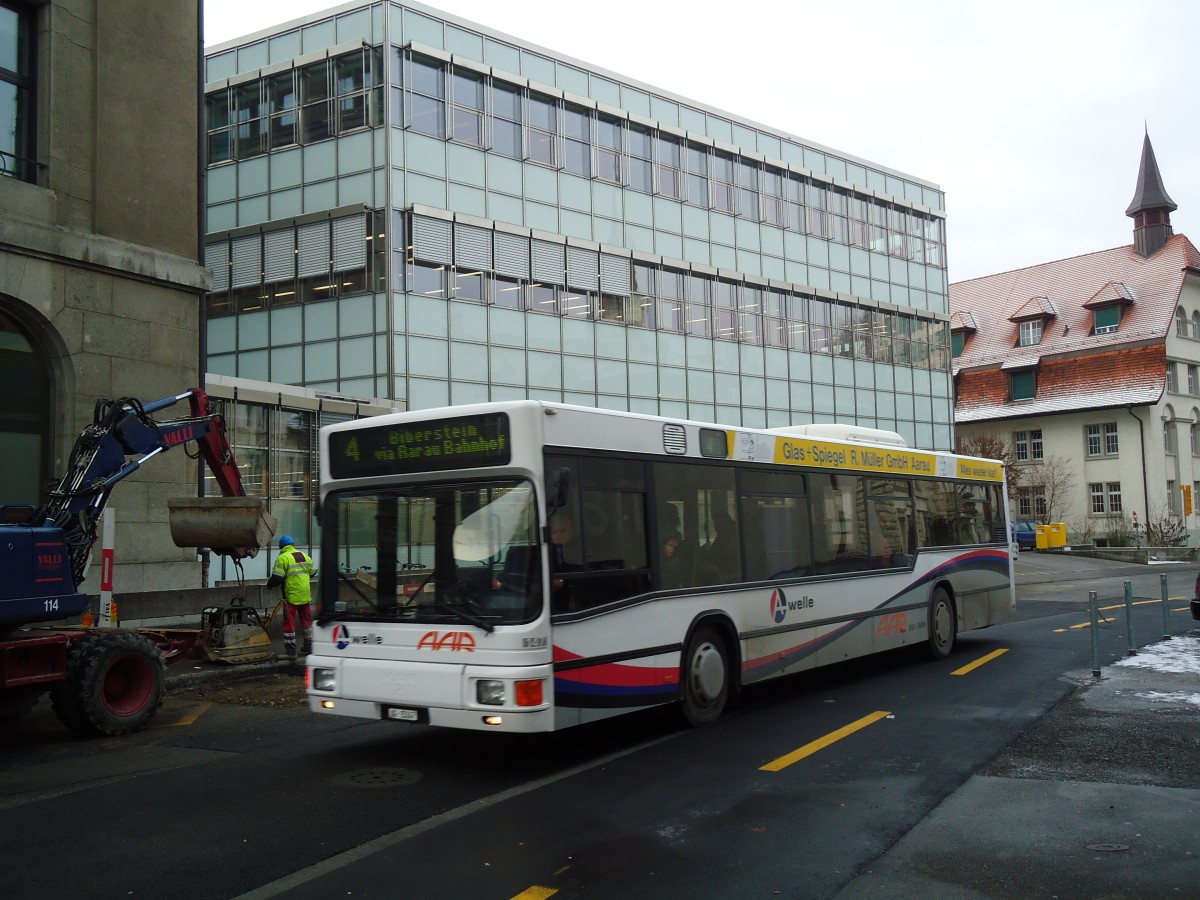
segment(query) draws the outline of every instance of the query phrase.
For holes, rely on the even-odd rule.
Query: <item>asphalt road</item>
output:
[[[1085,627],[1089,589],[1111,605],[1129,578],[1136,598],[1158,598],[1162,572],[1101,561],[1023,554],[1017,565],[1021,614],[1010,624],[963,636],[950,659],[932,663],[909,651],[838,666],[748,690],[741,706],[711,729],[683,730],[671,711],[655,711],[548,736],[480,735],[313,716],[305,710],[199,705],[185,697],[169,698],[153,728],[128,737],[81,742],[62,730],[43,703],[28,720],[0,732],[0,823],[7,897],[47,898],[82,892],[95,897],[375,896],[432,898],[761,896],[832,897],[844,891],[955,791],[1074,691],[1080,673],[1091,668],[1090,630]],[[1105,665],[1123,654],[1127,639],[1122,603],[1097,632]],[[1135,605],[1134,632],[1153,640],[1162,629],[1159,603]],[[1196,567],[1163,567],[1173,597],[1190,596]],[[1174,612],[1173,628],[1188,629],[1191,619]]]

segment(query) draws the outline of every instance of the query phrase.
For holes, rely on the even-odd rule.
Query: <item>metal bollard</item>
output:
[[[1092,674],[1095,679],[1101,676],[1099,656],[1098,627],[1099,623],[1098,608],[1098,596],[1096,591],[1089,591],[1089,605],[1092,661]]]
[[[1127,580],[1124,583],[1124,591],[1125,607],[1127,623],[1127,631],[1128,643],[1127,656],[1137,655],[1137,647],[1134,633],[1133,620],[1133,602],[1131,581]]]
[[[1161,601],[1163,622],[1163,634],[1164,640],[1171,638],[1171,633],[1168,602],[1168,597],[1167,578],[1166,574],[1160,574]]]

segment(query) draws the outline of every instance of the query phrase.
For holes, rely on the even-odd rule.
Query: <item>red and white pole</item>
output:
[[[102,513],[102,529],[100,613],[99,620],[99,627],[114,627],[117,623],[117,614],[112,600],[115,533],[115,513],[113,507],[106,507]]]

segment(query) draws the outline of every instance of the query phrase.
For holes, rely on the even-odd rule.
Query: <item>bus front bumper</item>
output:
[[[307,657],[309,710],[322,714],[469,729],[528,733],[554,730],[553,671],[550,665],[512,667],[425,663],[312,656]],[[516,705],[516,683],[542,682],[541,702],[533,705]],[[500,703],[479,703],[477,686],[481,681],[507,686]]]

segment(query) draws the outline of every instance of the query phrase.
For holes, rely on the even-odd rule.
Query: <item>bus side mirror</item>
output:
[[[567,494],[570,484],[570,469],[565,466],[548,470],[546,479],[547,499],[547,505],[549,509],[557,509],[566,505],[568,500]]]

